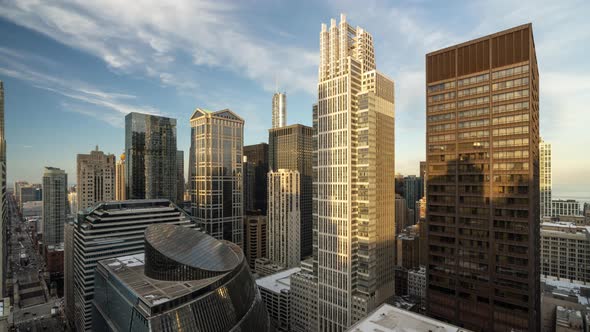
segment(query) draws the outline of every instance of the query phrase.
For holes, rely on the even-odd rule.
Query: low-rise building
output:
[[[449,332],[467,332],[468,330],[413,312],[401,309],[388,304],[382,304],[381,306],[353,325],[346,331],[351,332],[372,332],[376,331],[383,332],[424,331]]]
[[[427,285],[426,282],[426,270],[424,266],[419,267],[421,268],[410,270],[408,272],[408,295],[414,297],[420,301],[418,302],[422,304],[425,302]]]
[[[586,282],[590,282],[590,226],[579,226],[573,223],[563,222],[545,222],[541,224],[541,271],[543,275],[582,281]]]
[[[587,327],[589,322],[586,318],[590,312],[590,284],[579,281],[573,281],[552,277],[547,277],[541,276],[541,330],[549,332],[558,331],[572,331],[562,328],[566,328],[569,321],[569,314],[564,310],[569,310],[572,312],[579,311]],[[576,332],[582,330],[572,330]],[[559,326],[559,324],[564,325],[566,326]],[[557,329],[558,325],[561,330]]]
[[[260,277],[268,276],[269,275],[285,270],[285,267],[274,262],[267,258],[259,258],[255,260],[255,267],[254,269],[256,274]]]
[[[317,278],[313,273],[313,263],[312,259],[308,259],[301,262],[301,270],[291,275],[290,286],[291,300],[291,318],[290,327],[292,332],[298,332],[317,331],[318,317],[318,283]]]
[[[290,327],[291,307],[291,291],[290,293],[291,279],[292,275],[301,271],[301,268],[292,268],[255,280],[270,317],[272,324],[277,331],[291,331]]]

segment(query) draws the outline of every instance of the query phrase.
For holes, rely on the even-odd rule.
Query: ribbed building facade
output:
[[[587,226],[578,226],[573,223],[567,222],[545,222],[541,224],[541,271],[544,276],[552,276],[560,278],[585,282],[590,282],[590,228]]]
[[[268,172],[268,239],[267,243],[268,253],[268,258],[273,262],[287,268],[292,268],[298,266],[301,260],[300,240],[301,204],[300,184],[301,180],[299,172],[295,170],[278,169],[280,170]]]
[[[262,214],[246,213],[244,216],[244,253],[251,270],[255,270],[255,260],[261,258],[266,258],[268,253],[267,240],[268,242],[268,235],[267,216]]]
[[[43,233],[43,242],[44,246],[51,245],[57,245],[64,242],[64,226],[69,208],[67,196],[67,175],[64,170],[53,167],[45,167],[43,178],[43,211],[42,215]]]
[[[115,163],[115,156],[112,154],[106,154],[98,149],[98,145],[96,149],[88,154],[77,154],[77,180],[76,184],[77,196],[77,208],[83,210],[93,206],[98,202],[115,200],[116,193],[115,182],[116,184]],[[74,215],[78,211],[72,211]]]
[[[115,199],[119,201],[126,200],[126,189],[125,184],[126,170],[126,161],[125,163],[126,158],[124,153],[121,154],[119,159],[116,163],[115,170]]]
[[[0,80],[0,297],[4,297],[5,293],[5,285],[8,253],[7,246],[8,213],[6,186],[6,176],[7,172],[6,167],[6,145],[5,136],[4,113],[4,89],[3,82]]]
[[[285,126],[287,122],[287,108],[286,93],[277,92],[273,95],[272,104],[272,128],[279,128]]]
[[[317,223],[318,295],[318,327],[320,331],[343,331],[393,295],[395,239],[394,210],[395,205],[394,160],[394,82],[376,70],[373,37],[362,28],[349,26],[343,14],[339,25],[333,18],[329,27],[322,25],[320,35],[320,55],[317,109],[313,125],[317,127],[317,163],[314,168],[314,184],[317,188],[317,194],[314,198],[314,224]]]
[[[180,205],[184,202],[185,184],[185,178],[184,171],[185,167],[184,160],[184,151],[178,150],[176,154],[177,176],[177,192],[176,203]]]
[[[92,300],[95,295],[95,269],[99,260],[144,252],[144,231],[149,225],[166,223],[191,228],[196,226],[183,211],[168,200],[159,199],[157,200],[138,200],[116,201],[100,203],[90,210],[79,214],[72,231],[73,253],[72,257],[73,269],[70,273],[66,273],[65,285],[73,284],[72,296],[73,301],[69,301],[66,312],[74,312],[74,325],[77,331],[92,331]]]
[[[540,179],[540,218],[549,217],[553,216],[552,211],[552,151],[551,144],[542,140],[539,145]]]
[[[429,315],[477,331],[539,331],[540,312],[539,155],[539,76],[531,23],[430,53],[426,55],[426,82],[427,126],[426,130],[428,189],[427,206],[428,272],[427,309]]]
[[[93,324],[93,331],[181,331],[223,332],[236,331],[272,331],[268,314],[241,250],[237,245],[226,241],[220,241],[197,230],[171,225],[151,225],[145,232],[145,254],[129,255],[99,261],[96,272],[96,295],[93,301],[95,320]]]
[[[269,145],[266,143],[259,143],[259,144],[244,146],[243,149],[243,156],[247,163],[244,163],[244,211],[250,211],[259,210],[266,215],[267,211],[267,198],[268,194],[267,189],[268,186],[267,173],[269,169]],[[248,167],[248,173],[246,173],[246,167]]]
[[[191,145],[189,167],[189,173],[191,185],[191,205],[192,215],[203,230],[217,239],[230,241],[241,246],[243,245],[243,193],[242,164],[243,134],[244,120],[228,109],[214,112],[197,108],[193,113],[190,119],[191,131]]]
[[[312,255],[313,230],[312,209],[313,211],[312,202],[313,200],[312,181],[313,128],[298,124],[277,128],[269,129],[269,167],[270,171],[287,170],[298,171],[300,179],[299,185],[300,203],[300,243],[301,259]],[[267,195],[271,196],[275,194],[269,191]]]
[[[177,153],[176,119],[140,113],[133,112],[126,115],[125,120],[126,189],[127,199],[168,199],[176,203],[178,175],[176,159]]]

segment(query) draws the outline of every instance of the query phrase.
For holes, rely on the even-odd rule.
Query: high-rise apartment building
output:
[[[553,216],[552,211],[552,161],[551,163],[552,155],[552,151],[551,144],[541,140],[539,146],[540,164],[540,218]]]
[[[419,167],[420,169],[420,175],[419,175],[423,183],[423,197],[426,196],[426,190],[427,186],[426,182],[427,176],[426,172],[427,168],[426,165],[426,161],[420,161]]]
[[[126,158],[124,153],[120,155],[120,159],[116,162],[115,175],[115,199],[119,201],[126,200],[126,191],[125,182],[126,172],[125,168],[126,165],[125,160]]]
[[[298,170],[292,170],[278,169],[280,170],[268,172],[268,189],[269,194],[268,203],[268,258],[273,262],[287,268],[292,268],[298,266],[301,260],[300,239],[301,205],[300,198],[301,179]]]
[[[427,152],[428,195],[427,200],[428,277],[427,308],[430,316],[443,319],[476,331],[539,331],[540,294],[539,173],[539,78],[531,23],[426,54]]]
[[[277,92],[273,95],[272,104],[272,128],[279,128],[285,126],[287,122],[287,110],[286,97],[286,93]]]
[[[176,203],[180,205],[184,202],[185,183],[184,166],[184,151],[178,150],[176,154],[177,176],[177,190]]]
[[[92,326],[92,301],[95,294],[95,269],[99,260],[142,253],[144,249],[144,232],[149,225],[156,224],[170,224],[193,228],[195,225],[184,211],[166,199],[114,201],[101,203],[79,215],[72,228],[65,227],[70,233],[65,244],[68,248],[73,248],[73,255],[66,254],[66,265],[72,263],[73,268],[66,270],[65,285],[73,284],[67,299],[74,299],[66,302],[66,313],[73,313],[74,324],[77,331],[90,331]]]
[[[590,282],[590,229],[586,226],[579,226],[570,222],[543,222],[541,225],[541,271],[543,275],[585,282]]]
[[[581,205],[579,201],[569,199],[569,200],[551,200],[552,210],[552,216],[556,217],[561,216],[582,216],[583,214],[581,209]]]
[[[68,187],[67,186],[67,175],[64,170],[53,167],[45,167],[43,178],[43,213],[42,217],[43,231],[43,242],[44,246],[51,245],[56,245],[64,242],[64,226],[69,208],[67,196]]]
[[[251,270],[255,270],[255,263],[256,259],[267,257],[267,216],[260,213],[254,212],[246,212],[244,216],[244,249],[245,258]]]
[[[282,170],[298,171],[299,175],[299,201],[300,219],[299,223],[300,227],[299,233],[301,258],[312,256],[313,229],[312,212],[312,172],[313,128],[298,124],[277,128],[269,129],[269,169],[275,172]],[[279,189],[280,187],[270,185],[268,195],[275,197],[287,197],[278,195],[270,190]]]
[[[424,193],[423,188],[423,178],[412,175],[404,177],[404,197],[406,201],[407,208],[413,210],[415,216],[417,211],[416,202],[422,198]],[[408,222],[415,223],[414,218]]]
[[[177,152],[176,119],[133,112],[126,115],[125,122],[126,190],[127,199],[168,199],[175,202],[177,198],[177,188],[178,176],[176,160]]]
[[[405,198],[398,194],[396,194],[395,201],[395,235],[401,234],[402,230],[411,224],[408,220],[407,206]]]
[[[94,206],[98,202],[107,201],[111,201],[115,199],[115,156],[112,154],[106,154],[98,149],[96,145],[96,149],[88,154],[77,154],[77,181],[76,185],[78,202],[77,207],[80,211]],[[78,211],[72,211],[74,215]]]
[[[394,163],[394,82],[376,70],[373,37],[361,27],[354,28],[347,23],[345,15],[341,15],[341,20],[338,25],[333,18],[329,27],[322,23],[320,35],[320,55],[317,109],[314,113],[314,124],[317,128],[317,159],[313,172],[317,194],[314,198],[314,222],[317,226],[318,290],[318,327],[320,331],[343,331],[393,295],[395,238],[394,213],[395,202]]]
[[[269,169],[269,164],[268,160],[269,156],[269,145],[266,143],[259,143],[259,144],[244,146],[243,149],[243,154],[248,164],[249,174],[246,174],[246,170],[244,170],[244,191],[247,186],[249,190],[248,197],[246,197],[247,193],[245,190],[244,192],[244,211],[255,210],[260,210],[263,214],[267,214],[267,185],[268,187],[267,173]]]
[[[5,285],[7,266],[8,249],[7,244],[8,214],[7,197],[6,156],[6,144],[5,137],[4,114],[4,91],[3,82],[0,80],[0,298],[3,298],[5,294]]]
[[[193,113],[190,119],[191,131],[191,145],[189,167],[189,175],[191,183],[191,193],[192,215],[202,229],[215,238],[231,241],[242,247],[243,225],[242,156],[244,120],[228,109],[221,110],[215,112],[197,108]]]

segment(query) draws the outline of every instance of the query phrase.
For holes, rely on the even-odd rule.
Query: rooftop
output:
[[[257,287],[262,287],[271,291],[278,293],[284,290],[290,290],[290,277],[292,274],[300,272],[302,268],[296,267],[276,273],[270,275],[256,280]]]
[[[444,332],[467,332],[467,330],[412,312],[397,308],[387,304],[383,304],[363,319],[358,322],[346,331],[353,332],[416,332],[421,331]]]
[[[550,276],[541,276],[541,288],[544,296],[550,296],[558,298],[567,299],[582,305],[590,305],[590,284],[579,281],[572,282],[566,279],[562,279]]]

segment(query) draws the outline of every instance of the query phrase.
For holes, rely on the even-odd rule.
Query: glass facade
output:
[[[176,158],[177,156],[176,119],[169,118],[133,112],[126,115],[125,120],[125,138],[126,172],[126,187],[127,199],[153,199],[162,198],[177,202],[177,189],[178,175]]]

